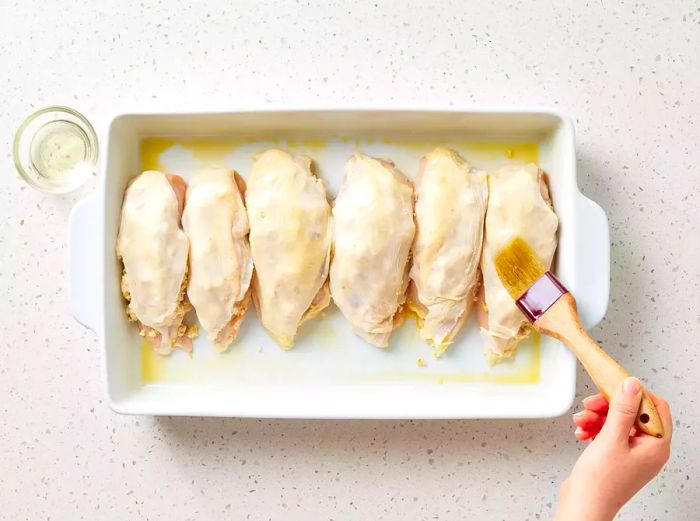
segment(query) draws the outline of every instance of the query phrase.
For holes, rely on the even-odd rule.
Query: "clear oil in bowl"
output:
[[[71,191],[81,186],[90,175],[95,172],[98,154],[97,139],[93,126],[79,113],[66,107],[49,107],[32,114],[20,127],[15,138],[14,151],[15,164],[20,175],[31,185],[43,191],[58,193]]]
[[[39,129],[32,139],[30,147],[30,155],[32,164],[39,174],[52,181],[64,181],[70,177],[76,169],[81,169],[88,158],[89,138],[82,129],[67,121],[55,121],[46,124]]]

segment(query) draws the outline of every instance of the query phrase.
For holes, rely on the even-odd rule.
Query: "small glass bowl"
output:
[[[23,179],[31,186],[45,192],[54,193],[65,193],[79,188],[90,176],[96,172],[98,156],[98,141],[94,128],[84,116],[71,108],[60,106],[51,106],[39,110],[27,117],[18,128],[13,145],[13,156],[16,169]]]

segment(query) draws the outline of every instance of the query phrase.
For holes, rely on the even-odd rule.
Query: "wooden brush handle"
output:
[[[631,374],[626,370],[601,348],[586,332],[580,322],[577,311],[575,300],[569,292],[562,296],[538,319],[533,324],[538,331],[559,339],[570,348],[580,361],[604,397],[609,401],[611,397],[619,388],[623,380]],[[663,425],[653,402],[647,393],[643,391],[641,405],[637,414],[636,425],[642,432],[657,437],[663,437],[664,433]]]

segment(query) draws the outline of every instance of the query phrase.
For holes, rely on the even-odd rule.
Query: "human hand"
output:
[[[610,521],[624,504],[659,472],[669,458],[672,432],[672,421],[669,407],[667,402],[647,390],[657,409],[664,428],[664,438],[657,438],[639,432],[634,426],[643,391],[638,380],[631,377],[625,380],[611,400],[609,405],[600,394],[584,399],[585,410],[573,416],[577,428],[575,434],[579,440],[593,440],[577,461],[570,476],[563,485],[555,520],[565,520]]]

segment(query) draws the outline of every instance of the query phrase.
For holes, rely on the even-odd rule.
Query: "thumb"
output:
[[[630,430],[635,422],[641,401],[642,393],[642,387],[639,381],[633,377],[627,377],[617,391],[612,397],[610,403],[607,418],[600,432],[600,436],[607,438],[612,441],[628,441]]]

